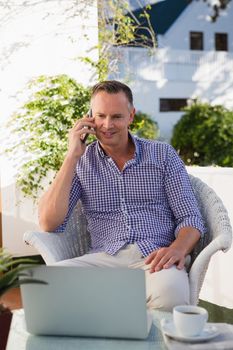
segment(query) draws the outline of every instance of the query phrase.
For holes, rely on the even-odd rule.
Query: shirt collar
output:
[[[129,138],[130,136],[133,143],[134,143],[135,147],[134,159],[137,161],[139,161],[140,157],[140,148],[138,137],[129,132]]]
[[[134,158],[137,162],[140,158],[140,153],[138,137],[133,135],[130,131],[129,133],[129,136],[134,144],[135,146],[135,154]],[[102,158],[108,157],[105,152],[101,146],[101,145],[98,140],[97,143],[97,148],[98,152]]]
[[[104,151],[101,145],[97,139],[97,150],[101,157],[103,158],[108,157]]]

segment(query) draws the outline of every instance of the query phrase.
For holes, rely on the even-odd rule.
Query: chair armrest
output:
[[[70,234],[67,232],[60,233],[36,232],[26,231],[23,238],[25,243],[29,245],[34,247],[39,253],[42,257],[47,265],[52,264],[59,261],[76,257],[85,254],[90,244],[89,239],[88,233],[77,236],[76,234]]]
[[[25,233],[23,238],[25,243],[34,247],[39,253],[43,258],[46,264],[52,264],[58,261],[69,259],[80,256],[84,254],[90,249],[91,241],[89,232],[87,230],[87,224],[85,216],[83,212],[82,206],[79,200],[71,215],[68,221],[65,231],[60,233],[50,232],[34,232],[28,231]]]
[[[227,234],[221,234],[208,244],[198,255],[193,263],[189,272],[190,294],[190,303],[196,305],[198,301],[198,297],[200,292],[201,287],[203,283],[206,272],[212,255],[221,250],[225,252],[230,248],[231,244],[231,237]]]
[[[64,243],[65,243],[64,239],[61,245],[61,237],[58,236],[62,234],[43,232],[38,232],[26,231],[23,238],[25,243],[35,248],[43,258],[45,262],[47,265],[55,263],[55,262],[69,258],[69,254],[65,248],[64,250]]]

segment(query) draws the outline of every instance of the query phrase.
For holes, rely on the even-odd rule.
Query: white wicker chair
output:
[[[207,234],[197,244],[191,255],[191,266],[189,272],[191,304],[197,304],[199,295],[201,289],[211,256],[216,252],[220,250],[225,252],[230,248],[232,240],[232,230],[227,212],[221,200],[211,188],[198,178],[190,175],[190,178],[194,192],[198,202],[199,207],[207,226],[208,230]],[[28,232],[24,233],[24,239],[25,243],[35,247],[35,248],[42,256],[46,264],[50,264],[62,260],[83,255],[88,249],[90,242],[90,237],[88,232],[85,218],[80,203],[78,203],[70,218],[64,233]]]

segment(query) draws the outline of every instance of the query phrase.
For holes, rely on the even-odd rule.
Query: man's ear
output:
[[[130,116],[129,125],[133,123],[131,122],[133,122],[136,111],[135,108],[132,108],[131,113],[130,111]]]

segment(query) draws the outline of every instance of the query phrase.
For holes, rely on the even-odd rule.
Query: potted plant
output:
[[[5,349],[11,321],[12,313],[10,309],[1,303],[1,299],[2,295],[11,289],[17,287],[22,284],[31,283],[39,283],[46,284],[46,282],[41,281],[30,278],[24,272],[24,270],[38,263],[34,260],[27,258],[13,259],[12,255],[0,248],[0,349]]]

